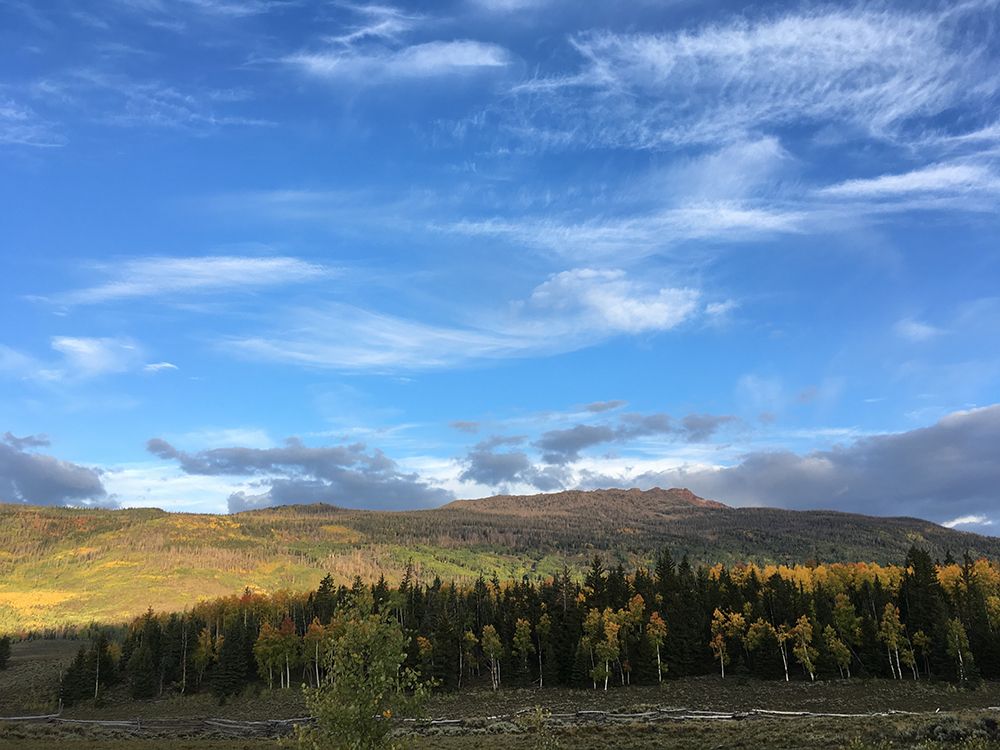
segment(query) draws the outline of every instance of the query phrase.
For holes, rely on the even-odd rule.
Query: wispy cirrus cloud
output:
[[[938,327],[917,319],[911,318],[905,318],[900,320],[894,325],[893,329],[897,336],[912,342],[924,342],[935,338],[943,334],[944,330]]]
[[[403,79],[426,78],[465,74],[506,67],[511,61],[510,53],[499,45],[472,40],[463,39],[450,41],[434,41],[406,46],[398,49],[372,49],[364,51],[333,49],[315,52],[301,52],[285,57],[284,62],[314,77],[329,80],[358,80],[368,83]]]
[[[63,146],[67,143],[65,137],[56,131],[53,125],[41,117],[32,109],[13,100],[0,97],[0,145],[19,146],[26,146],[40,148],[50,148]]]
[[[326,36],[320,45],[294,52],[281,58],[281,62],[313,78],[330,81],[348,81],[368,84],[399,80],[429,79],[447,76],[459,76],[505,68],[512,63],[512,54],[499,44],[466,38],[407,41],[408,35],[429,23],[428,17],[392,6],[376,4],[367,5],[345,4],[345,8],[358,18],[356,23],[346,25],[340,33]]]
[[[990,193],[1000,198],[1000,176],[986,163],[951,163],[929,165],[905,173],[885,174],[870,178],[852,179],[818,189],[819,196],[834,198],[888,200],[916,196],[943,196],[956,198],[979,194]]]
[[[40,356],[35,356],[0,344],[0,375],[49,386],[72,384],[95,378],[129,372],[142,372],[153,374],[178,369],[176,365],[165,361],[148,363],[146,349],[137,341],[127,336],[71,336],[62,335],[50,337],[49,344],[52,353]]]
[[[263,257],[253,256],[203,256],[189,257],[161,256],[132,258],[115,264],[100,264],[95,268],[109,278],[94,286],[58,294],[44,299],[65,306],[88,305],[151,297],[169,300],[177,296],[215,292],[248,290],[303,283],[329,277],[336,272],[327,267],[292,257],[278,256]]]
[[[341,6],[346,8],[358,16],[359,22],[349,25],[340,33],[330,36],[325,40],[329,43],[349,48],[361,43],[373,40],[387,42],[397,41],[406,33],[418,27],[427,21],[426,16],[388,5],[374,4],[367,5],[346,3]]]
[[[543,249],[562,254],[594,258],[638,259],[689,240],[722,240],[745,241],[782,233],[799,233],[804,231],[808,212],[800,208],[755,206],[737,202],[716,201],[688,205],[632,215],[579,220],[530,216],[513,219],[495,218],[476,220],[462,220],[437,227],[445,231],[471,236],[491,236],[509,239],[518,244]]]
[[[29,145],[60,145],[67,139],[60,134],[81,122],[127,128],[145,128],[173,130],[193,135],[206,135],[225,128],[273,126],[273,122],[236,110],[253,98],[249,90],[232,88],[212,88],[153,78],[142,78],[126,71],[109,69],[103,63],[96,67],[76,67],[22,83],[17,88],[22,98],[29,100],[45,116],[34,115],[30,122],[34,134]],[[116,56],[124,52],[135,52],[126,46],[112,46]],[[4,113],[0,104],[0,134],[3,129]],[[22,106],[16,113],[33,113]]]
[[[163,361],[163,362],[150,363],[143,366],[143,372],[156,373],[180,369],[178,367],[178,366],[170,362]]]
[[[229,337],[220,342],[223,348],[251,358],[314,367],[347,370],[391,370],[436,368],[487,360],[551,355],[589,346],[614,336],[669,331],[698,316],[702,310],[700,290],[686,287],[664,287],[632,280],[623,270],[581,268],[555,274],[536,287],[527,299],[516,301],[503,310],[458,324],[440,325],[338,304],[293,311],[282,326],[271,333]]]
[[[264,14],[272,11],[296,6],[301,4],[300,0],[178,0],[174,2],[167,2],[163,0],[116,0],[120,6],[132,12],[146,16],[156,21],[171,21],[180,23],[185,14],[195,13],[224,18],[238,18]]]
[[[41,374],[48,379],[85,378],[126,371],[140,366],[143,354],[141,347],[129,338],[105,338],[58,336],[52,339],[51,347],[63,356],[63,364],[56,369],[43,370]]]
[[[594,32],[573,36],[571,41],[582,62],[576,71],[538,77],[515,88],[524,101],[510,122],[513,131],[530,136],[536,122],[546,131],[560,130],[573,141],[636,148],[662,148],[670,145],[725,142],[784,125],[840,123],[878,138],[894,140],[915,123],[962,104],[982,109],[996,92],[1000,83],[983,78],[981,64],[988,56],[988,44],[975,45],[962,35],[957,14],[989,12],[975,5],[946,11],[909,12],[858,7],[821,11],[790,12],[753,22],[744,19],[665,34]]]

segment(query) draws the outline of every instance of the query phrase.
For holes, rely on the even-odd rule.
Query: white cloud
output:
[[[64,146],[66,142],[65,138],[54,131],[51,125],[40,117],[30,108],[22,105],[12,100],[0,98],[0,145],[27,146],[45,148]]]
[[[236,445],[258,449],[266,449],[275,447],[276,443],[264,429],[253,427],[236,427],[234,428],[209,428],[178,434],[168,434],[164,436],[171,442],[175,442],[184,447],[200,450],[219,448]]]
[[[521,244],[554,251],[572,257],[631,259],[644,257],[687,240],[703,239],[707,240],[724,239],[744,241],[777,233],[796,233],[804,230],[805,211],[750,206],[742,203],[720,201],[688,205],[635,216],[594,219],[577,221],[530,217],[513,220],[493,219],[460,221],[436,227],[445,231],[474,236],[495,236],[509,238]]]
[[[705,308],[706,314],[711,317],[719,318],[723,318],[740,307],[740,303],[732,299],[723,301],[710,303]]]
[[[19,376],[27,374],[37,367],[35,360],[19,351],[5,345],[0,344],[0,373],[2,373]]]
[[[406,33],[420,25],[426,20],[424,16],[413,14],[391,6],[374,4],[376,5],[345,5],[349,10],[353,11],[362,18],[362,22],[350,27],[342,33],[327,38],[330,43],[351,47],[363,42],[375,40],[386,42],[394,42]]]
[[[510,125],[529,136],[538,123],[546,130],[560,130],[574,141],[653,149],[673,144],[728,142],[773,126],[838,123],[880,138],[895,139],[916,119],[928,119],[961,103],[984,108],[999,82],[984,75],[982,62],[989,50],[957,35],[944,13],[874,10],[864,7],[791,13],[753,23],[740,19],[687,31],[660,34],[597,32],[580,35],[571,40],[583,63],[574,73],[537,78],[515,89],[526,98]]]
[[[229,18],[238,18],[262,14],[294,4],[294,0],[180,0],[174,3],[167,0],[119,0],[119,2],[131,11],[146,15],[157,25],[169,24],[170,29],[175,23],[179,28],[183,28],[182,22],[176,20],[179,7],[185,6],[192,10],[210,16],[217,16]],[[167,19],[160,23],[160,19]]]
[[[469,0],[471,4],[484,11],[495,13],[511,13],[540,8],[551,4],[554,0]]]
[[[915,342],[923,342],[934,338],[945,332],[942,329],[921,321],[911,318],[906,318],[897,322],[894,327],[895,333],[902,338]]]
[[[172,464],[148,461],[123,464],[105,468],[100,477],[110,496],[116,500],[124,507],[153,507],[171,511],[206,512],[225,513],[227,509],[227,498],[237,492],[253,493],[259,489],[257,483],[244,477],[212,476],[194,476],[186,474]]]
[[[143,369],[145,372],[154,373],[179,369],[175,364],[168,362],[157,362],[155,363],[149,363],[144,365]]]
[[[590,330],[604,330],[631,334],[672,329],[694,315],[701,294],[696,290],[688,288],[644,289],[642,285],[626,277],[625,271],[582,268],[558,273],[535,289],[529,301],[529,305],[562,313],[570,312],[575,318],[574,327],[583,326]]]
[[[407,46],[397,50],[381,49],[358,51],[336,47],[322,52],[302,52],[286,57],[284,61],[310,75],[331,80],[342,79],[361,80],[367,82],[414,78],[427,78],[468,73],[505,67],[511,63],[510,53],[499,45],[470,40],[435,41]]]
[[[46,359],[37,358],[0,344],[0,373],[28,380],[38,380],[49,384],[64,383],[112,374],[141,370],[151,373],[178,368],[170,362],[144,363],[144,351],[142,345],[127,337],[90,337],[57,336],[50,338],[50,346],[59,356]]]
[[[527,299],[513,303],[506,312],[495,312],[491,317],[464,325],[437,325],[340,305],[297,310],[279,330],[263,335],[232,337],[222,342],[223,347],[251,358],[316,367],[350,370],[366,369],[381,370],[435,368],[482,360],[551,355],[583,348],[617,335],[630,335],[670,330],[699,315],[699,290],[683,287],[663,287],[630,279],[619,269],[576,269],[553,275],[536,287]]]
[[[315,367],[348,370],[383,370],[444,367],[468,361],[523,356],[536,349],[540,342],[497,331],[433,325],[340,305],[295,311],[287,322],[287,328],[265,335],[233,338],[223,342],[223,347],[252,358]]]
[[[323,266],[290,257],[207,256],[203,257],[147,257],[130,259],[114,265],[104,265],[97,267],[111,277],[105,283],[55,296],[51,300],[66,305],[96,304],[125,299],[148,297],[167,298],[171,295],[176,295],[226,290],[250,289],[306,282],[329,276],[333,271]]]
[[[954,528],[958,526],[988,526],[992,525],[992,520],[983,515],[966,515],[943,522],[941,525],[947,528]]]
[[[64,378],[89,377],[126,371],[136,366],[142,357],[141,348],[132,340],[125,338],[95,338],[58,336],[51,340],[51,347],[63,356],[64,364],[56,370],[43,370],[43,378],[56,380]]]
[[[952,194],[979,191],[1000,191],[1000,178],[984,165],[976,164],[936,164],[901,174],[889,174],[867,179],[853,179],[820,189],[819,194],[830,197],[857,198],[889,198],[919,193],[943,193]]]

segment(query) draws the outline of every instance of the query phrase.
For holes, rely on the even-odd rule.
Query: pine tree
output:
[[[246,632],[241,619],[234,619],[225,629],[215,668],[213,672],[212,691],[222,704],[227,698],[240,693],[246,685],[249,672],[247,653]]]

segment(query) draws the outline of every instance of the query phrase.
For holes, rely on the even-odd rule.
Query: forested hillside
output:
[[[350,619],[375,613],[402,630],[407,646],[406,664],[440,687],[576,686],[602,690],[693,675],[752,675],[763,679],[808,681],[879,676],[904,681],[935,677],[968,684],[1000,676],[1000,569],[995,562],[968,559],[935,565],[927,553],[914,547],[899,566],[841,563],[819,566],[691,566],[686,558],[677,563],[667,551],[657,557],[654,567],[627,574],[622,566],[607,567],[596,557],[580,583],[566,573],[539,582],[479,578],[467,585],[420,580],[408,569],[399,587],[356,580],[349,589],[326,577],[314,592],[269,596],[251,593],[203,603],[184,613],[160,614],[150,611],[124,628],[94,629],[58,688],[63,701],[91,700],[121,681],[137,699],[210,690],[221,700],[257,682],[273,690],[320,683],[331,662],[326,649]]]
[[[865,560],[884,564],[901,560],[915,543],[940,560],[949,552],[1000,559],[1000,539],[963,533],[917,519],[877,518],[830,512],[799,512],[771,509],[732,508],[699,498],[684,490],[605,490],[455,502],[433,510],[401,512],[358,511],[323,505],[279,507],[230,515],[173,514],[153,509],[89,510],[11,505],[0,505],[0,630],[124,620],[152,607],[178,611],[201,600],[248,588],[266,592],[312,589],[327,572],[339,585],[359,576],[370,583],[383,575],[390,584],[399,583],[409,562],[423,578],[472,581],[482,572],[502,579],[554,575],[565,566],[580,576],[595,552],[629,567],[651,564],[658,549],[671,548],[697,562],[799,563]]]

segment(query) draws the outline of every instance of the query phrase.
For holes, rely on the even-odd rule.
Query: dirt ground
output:
[[[963,748],[967,750],[1000,750],[1000,683],[983,684],[974,690],[958,690],[952,684],[928,681],[844,680],[785,683],[713,676],[665,681],[661,687],[620,687],[607,691],[556,689],[504,689],[433,695],[421,720],[398,725],[399,746],[416,749],[487,748],[491,750],[558,748],[585,750],[675,748],[850,748]],[[130,701],[122,688],[111,691],[100,708],[86,702],[64,710],[57,721],[0,722],[0,746],[6,750],[47,750],[55,746],[120,750],[214,750],[223,748],[263,750],[282,746],[274,737],[252,739],[247,733],[287,734],[291,724],[256,725],[248,722],[292,719],[307,714],[299,690],[252,689],[220,706],[211,695],[171,696],[149,701]],[[52,641],[16,644],[8,670],[0,672],[0,717],[54,713],[52,686],[79,644]],[[124,722],[110,727],[87,722]]]

